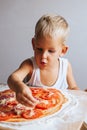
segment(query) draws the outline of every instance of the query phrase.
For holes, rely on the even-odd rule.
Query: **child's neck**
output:
[[[55,68],[51,68],[44,70],[40,70],[40,79],[42,84],[46,86],[51,86],[55,84],[58,79],[59,71],[59,61],[58,64],[53,67]]]

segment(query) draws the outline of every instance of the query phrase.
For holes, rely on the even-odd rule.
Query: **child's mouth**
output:
[[[42,59],[41,61],[41,65],[46,65],[47,64],[47,60],[46,59]]]
[[[46,63],[45,62],[41,62],[41,65],[46,65]]]

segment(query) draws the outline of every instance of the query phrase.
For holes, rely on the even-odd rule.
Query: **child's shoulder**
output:
[[[33,66],[31,58],[29,58],[25,59],[23,62],[22,60],[21,66]]]

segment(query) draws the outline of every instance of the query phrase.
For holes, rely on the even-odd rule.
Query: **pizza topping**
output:
[[[58,103],[58,100],[55,100],[53,97],[52,99],[52,104],[54,104],[54,105]]]
[[[53,107],[56,103],[56,101],[50,100],[41,100],[41,102],[36,105],[36,108],[43,109],[47,109]]]
[[[12,90],[8,89],[10,90],[6,90],[2,92],[0,92],[0,106],[3,105],[5,105],[9,103],[10,102],[14,101],[15,99],[15,94]]]
[[[0,105],[6,104],[6,99],[2,99],[4,100],[0,100]]]
[[[4,121],[11,118],[12,116],[12,114],[10,113],[5,113],[0,111],[0,121]]]
[[[21,115],[21,113],[25,110],[25,106],[21,105],[23,104],[18,104],[14,107],[14,111],[17,115]]]
[[[15,95],[15,93],[10,91],[5,91],[7,90],[3,91],[4,92],[0,93],[0,99],[4,99],[5,97],[5,99],[8,98],[16,96]]]
[[[19,103],[14,107],[14,111],[17,115],[21,115],[22,113],[23,112],[27,110],[32,110],[33,108],[25,106]]]
[[[11,98],[5,98],[0,100],[0,105],[9,104],[7,103],[12,102],[16,99],[9,97]]]
[[[22,116],[27,119],[35,119],[43,115],[42,111],[37,109],[32,109],[34,110],[28,110],[22,113]]]

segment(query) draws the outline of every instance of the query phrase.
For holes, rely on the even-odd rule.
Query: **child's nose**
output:
[[[46,51],[42,53],[42,58],[47,58],[47,54],[48,55]]]

